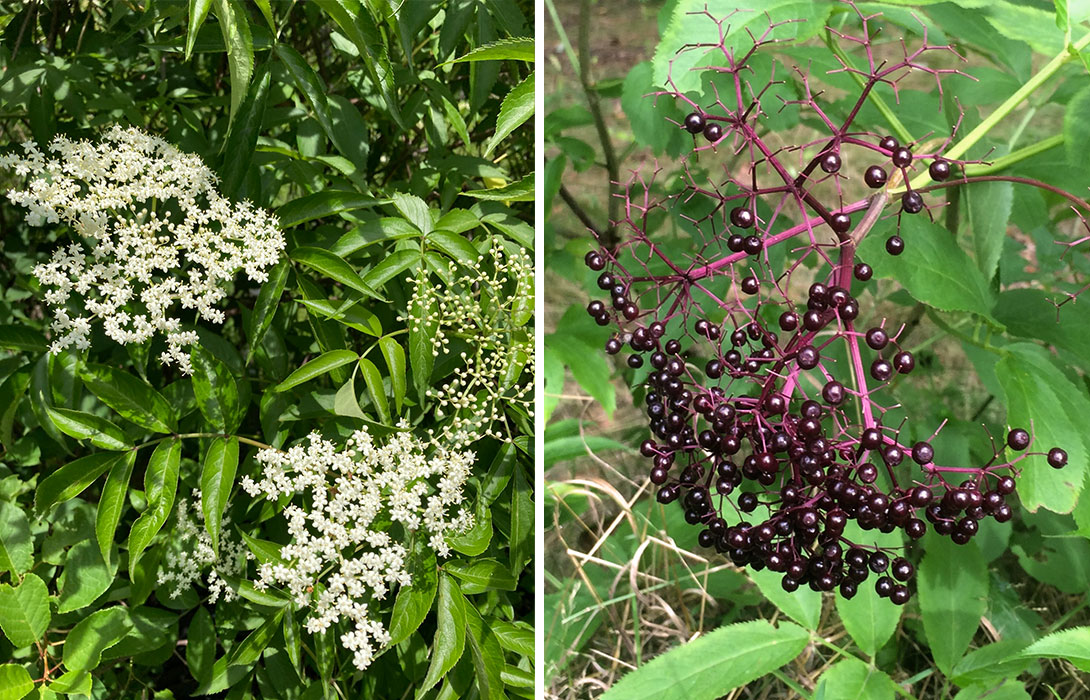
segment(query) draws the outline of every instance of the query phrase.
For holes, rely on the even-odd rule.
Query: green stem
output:
[[[906,144],[915,142],[912,135],[895,114],[892,108],[872,89],[868,97],[886,120],[897,137],[901,142]],[[825,34],[825,43],[834,54],[849,68],[855,68],[850,58],[833,38],[832,34],[827,30]],[[861,88],[865,86],[866,82],[861,74],[853,71],[847,71]]]
[[[256,440],[242,436],[232,436],[221,433],[186,433],[168,435],[145,442],[132,448],[137,451],[142,448],[160,443],[166,440],[175,439],[210,438],[235,437],[239,442],[256,447],[264,449],[277,449],[272,446]]]
[[[1076,42],[1067,47],[1053,58],[1037,73],[968,134],[946,152],[945,157],[952,159],[958,159],[966,153],[1019,105],[1053,76],[1064,64],[1078,57],[1078,51],[1090,44],[1090,33],[1087,33]],[[929,174],[925,172],[914,178],[911,184],[912,190],[922,186],[929,178]]]
[[[1063,145],[1065,137],[1061,132],[1052,136],[1014,151],[989,163],[969,165],[964,168],[966,176],[984,175],[1003,170],[1015,164],[1056,147]]]

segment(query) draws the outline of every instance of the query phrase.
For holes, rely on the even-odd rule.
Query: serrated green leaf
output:
[[[380,289],[391,279],[408,269],[421,263],[421,254],[419,250],[398,250],[387,256],[370,270],[363,278],[364,282],[373,288]]]
[[[1086,163],[1086,155],[1090,150],[1090,121],[1085,117],[1090,111],[1090,85],[1077,92],[1070,100],[1065,108],[1063,125],[1064,147],[1068,162],[1073,165],[1082,166]]]
[[[177,417],[169,402],[153,387],[147,382],[119,369],[104,365],[89,363],[80,371],[80,377],[87,389],[104,403],[123,417],[135,424],[157,433],[172,433],[177,428]]]
[[[20,700],[34,689],[34,683],[28,671],[21,666],[13,664],[0,665],[0,700]]]
[[[49,606],[49,594],[46,584],[35,573],[27,573],[20,584],[14,587],[7,584],[0,584],[0,628],[16,649],[28,646],[40,639],[48,627],[51,617]]]
[[[27,571],[34,565],[33,541],[28,520],[24,511],[12,502],[6,501],[0,501],[0,573],[7,571],[17,575]]]
[[[1048,635],[1031,644],[1020,653],[1020,657],[1033,659],[1048,658],[1060,658],[1065,659],[1082,671],[1090,672],[1090,625],[1068,629]]]
[[[821,675],[818,688],[815,695],[823,700],[889,700],[893,698],[897,689],[894,681],[884,672],[853,657],[845,657],[831,666]]]
[[[431,232],[433,224],[429,208],[425,201],[414,195],[398,192],[390,196],[391,202],[402,216],[422,233],[427,234]]]
[[[104,651],[118,642],[128,633],[132,626],[127,608],[116,606],[95,612],[77,623],[67,636],[63,649],[63,659],[65,667],[70,671],[76,672],[92,670],[97,666]]]
[[[957,662],[966,652],[987,607],[989,580],[986,563],[974,541],[962,546],[956,545],[947,538],[929,532],[925,540],[925,555],[920,564],[917,579],[918,597],[924,630],[935,664],[948,676]]]
[[[777,628],[764,621],[752,621],[724,626],[660,655],[625,675],[601,696],[602,700],[661,700],[665,698],[686,698],[690,700],[711,700],[779,668],[797,656],[810,642],[809,633],[791,622],[781,622]]]
[[[44,513],[54,504],[71,499],[78,495],[100,476],[112,467],[115,462],[121,459],[124,455],[117,453],[95,453],[70,462],[45,478],[38,486],[35,496],[35,509],[40,514]]]
[[[313,269],[330,279],[338,282],[364,295],[382,301],[386,300],[373,289],[367,285],[351,265],[341,258],[328,251],[316,248],[306,247],[299,247],[292,251],[291,258],[297,262]]]
[[[313,220],[338,214],[377,206],[390,203],[389,199],[380,199],[350,191],[324,190],[323,191],[292,200],[278,208],[276,212],[282,229],[288,229]],[[292,258],[297,259],[293,253]]]
[[[865,238],[859,247],[859,255],[873,266],[875,277],[895,279],[917,300],[942,311],[970,311],[989,318],[996,301],[987,280],[970,258],[958,245],[957,238],[944,228],[931,222],[923,215],[906,215],[901,216],[901,236],[905,242],[905,251],[896,257],[886,254],[884,237],[874,230]]]
[[[477,687],[480,697],[486,700],[503,700],[505,696],[503,689],[502,675],[504,667],[503,651],[496,636],[476,608],[463,598],[463,603],[466,616],[467,640],[472,656],[472,660],[475,671]]]
[[[95,532],[102,558],[105,562],[110,562],[115,533],[127,500],[128,489],[137,454],[135,450],[129,452],[112,466],[101,494],[97,508]]]
[[[240,402],[238,387],[233,374],[227,366],[216,357],[199,345],[194,345],[190,350],[191,361],[193,368],[192,383],[194,393],[200,413],[218,430],[226,433],[233,432],[241,422],[245,407]]]
[[[381,423],[388,425],[392,423],[388,402],[382,377],[376,365],[367,358],[360,358],[359,363],[360,371],[364,378],[367,389]]]
[[[967,201],[972,243],[977,266],[985,280],[991,280],[997,270],[1005,239],[1013,202],[1013,182],[980,182],[964,189],[964,195]],[[1004,155],[1006,149],[1002,148],[994,157]]]
[[[469,595],[481,593],[488,590],[500,590],[513,591],[517,586],[517,581],[509,569],[493,559],[479,558],[469,562],[458,560],[448,562],[444,566],[444,570],[457,578],[463,583],[462,587],[463,593]]]
[[[86,539],[71,546],[66,556],[61,579],[58,584],[60,595],[57,613],[62,614],[81,609],[91,604],[111,586],[117,569],[108,565],[95,541],[91,539]]]
[[[388,646],[393,646],[402,642],[417,630],[431,609],[435,599],[438,587],[438,578],[435,554],[431,550],[421,549],[417,552],[416,564],[412,571],[412,585],[400,587],[394,603],[389,632],[391,638]]]
[[[240,643],[232,649],[227,660],[227,666],[235,665],[249,667],[257,662],[280,626],[285,610],[282,608],[251,633]]]
[[[387,336],[380,339],[379,344],[380,348],[390,372],[390,378],[395,400],[395,405],[400,415],[407,387],[407,371],[405,351],[395,339]]]
[[[265,113],[266,103],[271,82],[270,64],[266,61],[261,67],[249,88],[239,110],[238,118],[233,118],[228,136],[223,145],[223,162],[220,170],[222,191],[229,197],[237,194],[245,177],[249,172]]]
[[[147,507],[132,525],[128,539],[129,565],[130,579],[134,579],[136,567],[143,552],[150,544],[166,522],[173,508],[178,484],[181,448],[181,440],[173,439],[159,443],[152,455],[145,470],[145,496],[147,500]]]
[[[535,193],[535,178],[533,172],[517,182],[511,183],[501,187],[464,191],[460,194],[478,199],[495,201],[514,202],[533,201]]]
[[[535,75],[532,71],[521,83],[514,88],[504,97],[497,119],[495,131],[483,155],[486,158],[490,157],[496,146],[512,132],[533,116],[535,107]]]
[[[495,60],[517,60],[531,62],[535,61],[534,46],[534,39],[530,37],[520,37],[516,38],[498,40],[481,46],[458,58],[454,59],[449,63],[469,62]]]
[[[22,325],[4,324],[0,326],[0,348],[20,351],[45,352],[48,348],[48,344],[44,335],[32,329]]]
[[[895,605],[888,600],[877,596],[872,586],[863,586],[851,600],[845,599],[841,596],[836,596],[836,607],[843,623],[855,643],[867,655],[873,657],[889,640],[895,632],[903,611],[903,607]],[[883,533],[876,531],[862,531],[853,521],[845,531],[844,537],[850,541],[863,546],[879,546],[885,548],[895,548],[902,546],[902,539],[898,530],[892,533]]]
[[[215,0],[215,10],[226,47],[231,87],[231,103],[229,115],[229,121],[233,122],[239,107],[247,94],[253,72],[254,58],[253,40],[247,13],[238,0]]]
[[[269,278],[262,286],[249,319],[247,330],[249,349],[249,355],[253,354],[259,346],[261,341],[271,324],[279,305],[290,271],[290,265],[287,259],[282,259],[268,271]]]
[[[191,58],[198,31],[204,22],[210,9],[212,4],[212,0],[189,0],[189,20],[187,28],[185,47],[185,59],[187,62]]]
[[[415,690],[415,694],[418,699],[436,685],[453,667],[462,655],[465,643],[466,625],[465,600],[460,591],[456,582],[444,573],[439,575],[438,588],[437,627],[430,655],[431,659],[425,678]]]
[[[347,350],[331,350],[304,364],[293,372],[272,390],[276,392],[282,392],[304,383],[329,372],[335,368],[355,362],[360,357],[357,353]]]
[[[822,603],[822,594],[807,587],[800,587],[797,591],[789,593],[782,588],[781,581],[784,576],[763,568],[760,572],[749,568],[747,572],[750,578],[757,586],[765,597],[786,615],[810,630],[816,630],[820,619]]]
[[[200,484],[202,507],[206,529],[211,539],[213,549],[217,551],[220,538],[222,515],[226,508],[234,483],[239,461],[239,442],[237,437],[215,438],[210,445],[204,459],[201,472]]]
[[[47,412],[54,425],[63,433],[79,440],[88,439],[92,445],[111,451],[131,450],[132,444],[126,437],[121,429],[108,420],[84,412],[61,408],[46,407]]]
[[[468,269],[474,269],[478,266],[478,262],[482,255],[471,242],[461,235],[442,230],[435,230],[425,239],[429,247],[439,250],[449,256]]]
[[[1072,383],[1055,365],[1052,355],[1038,345],[1020,343],[1006,346],[1008,353],[996,363],[996,375],[1002,388],[1007,408],[1007,422],[1010,427],[1023,427],[1033,434],[1033,452],[1046,453],[1053,447],[1061,446],[1069,455],[1068,465],[1058,470],[1049,467],[1045,456],[1039,454],[1026,457],[1019,465],[1022,470],[1019,480],[1018,492],[1022,505],[1033,512],[1041,507],[1061,513],[1069,512],[1074,508],[1083,487],[1087,467],[1088,449],[1083,427],[1090,412],[1090,402],[1085,389]]]

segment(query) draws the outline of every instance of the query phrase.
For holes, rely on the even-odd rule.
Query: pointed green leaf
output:
[[[63,659],[65,667],[71,672],[90,671],[98,665],[104,651],[118,642],[128,633],[132,626],[127,609],[119,606],[100,610],[81,620],[67,635],[63,649]]]
[[[330,279],[338,282],[364,295],[382,301],[386,301],[374,289],[367,285],[351,265],[341,258],[328,251],[316,248],[300,247],[292,251],[291,258],[297,262],[313,269]]]
[[[192,381],[194,393],[200,411],[213,427],[222,432],[233,432],[242,420],[243,407],[240,403],[238,387],[233,374],[227,366],[203,347],[195,344],[190,351],[193,370]]]
[[[819,624],[822,606],[822,594],[807,587],[801,587],[796,591],[790,593],[784,590],[781,584],[782,576],[765,568],[758,572],[750,567],[747,571],[748,576],[757,586],[766,599],[773,603],[781,612],[810,630],[816,630]]]
[[[1079,669],[1085,672],[1090,672],[1090,625],[1068,629],[1045,636],[1030,645],[1020,653],[1020,657],[1033,659],[1050,658],[1059,658],[1066,659]]]
[[[118,451],[131,449],[132,443],[126,437],[121,429],[111,422],[103,418],[84,412],[61,408],[46,407],[47,412],[54,425],[62,432],[79,440],[86,439],[90,440],[91,444],[106,450]]]
[[[460,591],[456,582],[445,574],[440,574],[438,585],[437,627],[430,656],[431,660],[424,681],[415,689],[417,699],[432,688],[450,671],[461,656],[464,650],[466,626],[465,600]]]
[[[189,0],[189,22],[187,28],[185,52],[185,60],[187,61],[191,58],[198,31],[204,22],[211,7],[212,0]]]
[[[892,700],[897,689],[895,682],[884,672],[853,657],[845,657],[831,666],[821,675],[816,697],[820,697],[824,700]]]
[[[17,575],[27,571],[33,566],[34,561],[33,550],[33,540],[29,526],[29,522],[23,509],[8,501],[0,501],[0,573],[7,571]]]
[[[48,627],[51,617],[49,606],[49,596],[46,584],[35,573],[27,573],[20,584],[15,587],[5,584],[0,584],[0,628],[15,647],[20,648],[28,646],[40,639]]]
[[[391,279],[413,266],[421,264],[421,254],[419,250],[398,250],[387,256],[370,270],[363,278],[364,282],[375,289],[379,289]]]
[[[893,604],[888,599],[880,598],[875,594],[872,587],[863,587],[854,598],[848,600],[840,596],[835,597],[837,610],[845,627],[858,647],[868,656],[873,657],[890,640],[897,628],[904,608]],[[901,547],[903,541],[899,531],[884,533],[876,531],[863,531],[853,521],[845,531],[844,538],[865,547],[876,546],[891,548]]]
[[[188,640],[185,652],[186,662],[193,677],[200,684],[207,684],[211,679],[211,673],[215,658],[217,642],[212,619],[210,614],[204,606],[199,606],[190,622],[187,638]]]
[[[115,462],[121,459],[124,455],[116,453],[95,453],[70,462],[48,476],[38,486],[35,496],[35,509],[40,514],[44,513],[54,504],[71,499],[78,495],[99,477],[113,466]]]
[[[471,269],[476,269],[482,256],[480,252],[472,244],[468,239],[461,235],[442,230],[437,230],[428,235],[427,240],[429,247],[437,249],[449,256],[465,267]]]
[[[288,202],[277,209],[276,213],[282,229],[288,229],[312,220],[346,212],[388,204],[390,200],[380,199],[350,191],[324,190]],[[298,260],[293,253],[292,258]]]
[[[395,339],[390,337],[384,337],[379,340],[379,345],[390,372],[391,385],[393,390],[397,410],[400,415],[407,385],[407,372],[405,351]]]
[[[117,569],[108,565],[95,541],[91,539],[85,539],[72,546],[67,552],[59,584],[60,594],[57,613],[61,614],[81,609],[91,604],[111,586]]]
[[[349,350],[331,350],[304,364],[293,372],[272,390],[276,392],[285,391],[331,371],[335,368],[354,362],[359,359],[359,355]]]
[[[988,608],[989,579],[987,565],[975,540],[960,546],[934,533],[929,533],[924,541],[924,557],[920,564],[917,580],[919,605],[925,634],[935,663],[948,676],[966,651],[980,624],[981,617]]]
[[[490,157],[496,146],[513,131],[533,116],[535,107],[535,74],[532,72],[504,98],[497,119],[495,132],[490,141],[484,155],[485,159]]]
[[[213,440],[206,454],[202,468],[200,481],[202,508],[205,520],[205,527],[212,541],[213,549],[218,550],[222,517],[227,505],[234,482],[239,462],[239,442],[237,437],[217,438]]]
[[[409,638],[420,626],[433,606],[438,586],[436,559],[433,551],[420,549],[417,553],[416,564],[412,571],[412,584],[400,587],[394,604],[389,631],[391,638],[388,646],[394,646]]]
[[[249,88],[238,115],[233,119],[228,137],[224,143],[223,149],[224,159],[220,169],[221,189],[226,196],[234,197],[238,192],[246,176],[249,172],[264,117],[267,98],[271,82],[270,63],[266,62],[262,66]]]
[[[238,0],[215,0],[216,13],[227,51],[231,88],[231,101],[229,120],[233,122],[239,107],[247,93],[252,75],[254,62],[253,41],[247,13]]]
[[[127,500],[128,488],[135,462],[137,451],[130,451],[124,458],[117,461],[111,468],[100,497],[96,515],[96,535],[103,561],[110,562],[114,536]]]
[[[502,700],[506,697],[503,688],[502,674],[504,667],[503,651],[497,638],[476,608],[463,598],[462,601],[466,615],[467,639],[471,651],[473,664],[476,674],[477,688],[481,698],[488,700]]]
[[[171,433],[177,428],[177,417],[170,403],[149,383],[122,370],[105,365],[89,363],[80,371],[80,377],[87,389],[108,406],[126,419],[137,425],[157,433]]]
[[[257,661],[277,631],[286,609],[282,608],[255,630],[248,635],[244,640],[232,649],[227,661],[228,666],[236,665],[250,667]]]
[[[427,203],[415,195],[398,192],[391,195],[391,202],[403,217],[417,228],[421,233],[426,234],[430,233],[433,227],[433,223]]]
[[[534,44],[534,39],[530,37],[520,37],[518,38],[504,39],[492,42],[476,48],[468,53],[451,61],[451,63],[483,61],[492,60],[517,60],[531,62],[535,61]]]
[[[180,440],[172,439],[160,443],[150,458],[145,473],[145,496],[147,500],[147,507],[131,526],[128,543],[130,579],[135,578],[135,569],[144,550],[148,547],[167,520],[173,508],[178,484],[180,462],[181,444]]]
[[[388,425],[392,423],[387,396],[381,374],[375,364],[366,358],[361,358],[359,362],[360,370],[363,376],[368,390],[381,423]]]
[[[535,192],[535,177],[532,173],[518,181],[502,187],[462,191],[463,195],[483,200],[515,202],[533,201]]]
[[[777,628],[764,621],[751,621],[724,626],[660,655],[624,676],[601,696],[602,700],[660,700],[667,697],[684,698],[688,700],[712,700],[779,668],[793,659],[810,643],[810,636],[803,628],[788,622],[781,622]]]

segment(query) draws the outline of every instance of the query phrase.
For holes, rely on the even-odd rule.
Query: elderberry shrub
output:
[[[933,68],[926,54],[955,51],[952,47],[925,45],[895,60],[877,61],[872,54],[867,19],[860,14],[862,36],[839,36],[865,49],[868,68],[858,72],[865,82],[855,107],[843,123],[832,123],[800,70],[805,96],[786,105],[815,114],[828,130],[819,140],[773,148],[755,126],[765,112],[761,92],[746,83],[751,58],[770,44],[773,25],[745,53],[723,50],[717,78],[727,83],[714,105],[704,107],[676,88],[657,95],[681,102],[689,112],[679,126],[693,135],[695,153],[725,158],[721,180],[699,182],[686,156],[679,191],[659,202],[651,199],[651,184],[637,174],[625,185],[626,218],[620,222],[624,236],[617,246],[590,251],[585,258],[606,298],[592,301],[587,310],[599,325],[617,327],[605,348],[610,355],[628,347],[627,364],[645,376],[645,409],[651,436],[640,445],[658,501],[682,508],[687,522],[700,528],[698,544],[728,556],[735,564],[778,572],[787,592],[806,586],[852,598],[864,584],[899,606],[909,600],[914,569],[902,551],[888,551],[846,531],[851,520],[863,531],[903,531],[912,542],[931,530],[961,545],[970,541],[984,518],[1009,521],[1018,463],[1029,454],[1047,454],[1048,465],[1062,469],[1068,456],[1061,447],[1030,453],[1033,439],[1028,429],[1016,426],[986,464],[949,464],[928,440],[907,443],[899,427],[882,423],[893,403],[883,390],[916,368],[915,356],[899,342],[903,329],[868,317],[858,297],[873,277],[870,265],[857,259],[857,248],[879,217],[931,216],[923,193],[905,185],[920,171],[936,183],[950,179],[963,163],[943,155],[954,134],[939,143],[902,144],[892,136],[862,131],[852,123],[870,88],[922,71],[938,79],[954,70]],[[693,200],[705,201],[704,215],[688,218],[703,244],[684,259],[671,257],[646,224],[654,209],[693,205]],[[912,242],[895,233],[886,240],[885,251],[898,256]],[[865,198],[851,202],[846,194],[858,191]],[[789,155],[802,166],[789,168]]]

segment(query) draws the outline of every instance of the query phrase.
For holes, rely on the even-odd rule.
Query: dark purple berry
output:
[[[1054,447],[1048,451],[1047,460],[1050,466],[1058,470],[1067,464],[1068,458],[1066,451],[1058,447]]]
[[[729,217],[732,224],[737,227],[745,229],[750,228],[754,225],[755,219],[753,212],[749,209],[744,207],[736,207],[731,210]]]
[[[893,364],[897,372],[901,374],[909,374],[915,367],[915,361],[913,355],[907,351],[901,351],[896,353],[893,359]]]
[[[912,457],[914,461],[921,465],[922,465],[932,462],[934,457],[934,451],[931,445],[926,442],[917,442],[912,449]]]
[[[917,214],[924,208],[924,204],[922,196],[917,191],[908,191],[902,197],[902,210],[909,214]]]
[[[600,271],[604,269],[606,262],[604,257],[597,250],[592,250],[587,253],[584,260],[588,268],[595,271]]]
[[[886,240],[885,247],[887,253],[894,256],[897,256],[903,253],[905,245],[903,239],[897,235],[893,235]]]
[[[705,125],[703,131],[704,135],[708,141],[715,143],[721,139],[723,134],[722,126],[717,122],[710,122]]]
[[[873,275],[873,269],[868,264],[860,262],[855,264],[853,270],[855,278],[863,282],[869,281]]]
[[[694,112],[686,115],[684,122],[684,128],[692,134],[696,134],[702,132],[705,126],[705,117],[700,113]]]
[[[903,148],[896,148],[892,153],[891,158],[894,165],[899,168],[906,168],[911,164],[913,156],[910,149],[901,147]]]
[[[886,184],[888,177],[884,169],[880,166],[876,165],[872,165],[864,172],[864,180],[867,186],[873,189],[878,189]]]
[[[742,292],[748,295],[755,295],[759,290],[760,285],[757,277],[751,275],[743,279],[741,283],[741,288]]]
[[[633,354],[627,358],[627,362],[628,366],[634,369],[639,368],[643,365],[643,360],[642,356],[637,354]]]
[[[890,135],[887,135],[880,140],[878,145],[882,149],[891,152],[891,153],[898,148],[900,144],[896,138]]]
[[[868,346],[875,350],[881,350],[886,347],[889,341],[889,336],[881,327],[875,327],[870,329],[866,332],[865,339]]]
[[[877,381],[883,382],[887,381],[892,377],[893,371],[892,365],[887,361],[881,358],[879,358],[873,361],[870,370],[870,375]]]
[[[800,349],[797,356],[797,362],[800,368],[807,370],[812,369],[818,365],[820,360],[820,354],[813,346],[807,345]]]
[[[1007,443],[1010,448],[1019,451],[1025,450],[1029,446],[1031,439],[1028,431],[1020,428],[1014,428],[1008,434],[1007,439]]]
[[[936,158],[931,163],[929,167],[929,173],[932,179],[936,181],[944,181],[951,175],[951,167],[949,162],[940,158]]]
[[[845,400],[846,396],[844,386],[839,382],[832,380],[825,384],[822,390],[822,398],[830,405],[839,405]]]

